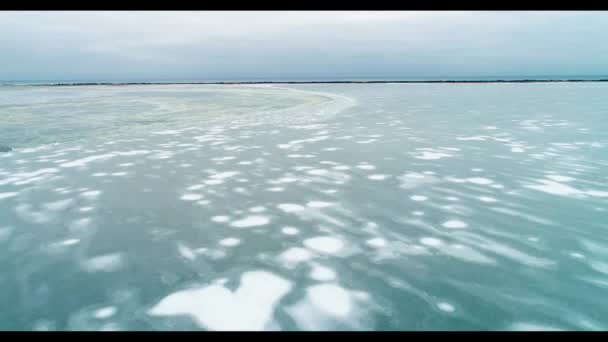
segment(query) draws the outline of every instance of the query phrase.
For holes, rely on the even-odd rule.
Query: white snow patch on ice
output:
[[[336,254],[344,247],[344,243],[339,239],[334,237],[326,236],[319,236],[304,240],[304,244],[305,246],[318,252],[329,254]]]
[[[229,224],[232,226],[238,228],[245,228],[265,225],[269,223],[270,221],[269,217],[258,215],[251,215],[239,220],[234,221]]]
[[[210,330],[236,330],[257,331],[266,329],[272,322],[275,308],[282,297],[289,292],[292,286],[290,282],[274,274],[264,271],[250,271],[242,274],[239,288],[234,292],[217,283],[205,287],[182,290],[169,295],[147,312],[151,315],[162,316],[191,315],[200,326]]]

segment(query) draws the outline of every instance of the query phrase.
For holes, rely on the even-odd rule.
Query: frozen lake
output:
[[[173,85],[52,87],[0,86],[0,144],[15,148],[0,156],[0,330],[536,330],[541,329],[608,330],[608,83],[546,83],[542,84],[332,84],[276,86]]]

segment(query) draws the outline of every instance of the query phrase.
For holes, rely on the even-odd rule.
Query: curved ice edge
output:
[[[288,113],[306,111],[312,117],[317,117],[322,114],[325,118],[329,118],[345,110],[358,104],[358,101],[354,98],[332,93],[304,90],[281,86],[274,84],[248,84],[246,85],[220,85],[223,86],[232,86],[236,88],[270,88],[304,94],[320,96],[328,99],[327,101],[323,101],[312,103],[305,103],[286,108],[266,112],[267,115],[276,116],[284,115]],[[80,146],[79,144],[83,142],[81,139],[76,141],[52,142],[33,146],[21,147],[11,147],[11,150],[4,153],[0,153],[0,157],[10,157],[17,153],[28,153],[55,147],[60,146]],[[177,133],[194,129],[200,129],[196,126],[183,128],[171,130]],[[255,111],[253,114],[246,117],[259,119],[260,111]],[[148,135],[155,135],[155,132],[151,131],[146,133]]]
[[[333,93],[315,91],[296,89],[288,87],[272,85],[256,85],[259,87],[263,87],[279,89],[309,95],[314,95],[326,98],[329,100],[328,101],[324,101],[312,103],[305,103],[282,109],[272,111],[268,114],[275,115],[284,114],[289,112],[305,110],[312,114],[310,116],[318,116],[320,110],[325,117],[330,117],[358,104],[358,101],[354,98]]]
[[[260,88],[271,88],[279,90],[311,96],[311,95],[323,98],[323,100],[315,101],[310,101],[285,108],[273,110],[257,110],[253,107],[251,113],[242,116],[227,123],[247,126],[252,123],[257,124],[261,123],[272,124],[292,124],[291,120],[313,119],[318,120],[328,119],[341,112],[353,106],[357,105],[358,101],[354,98],[332,93],[297,89],[272,85],[261,84],[259,85],[237,85],[232,87],[243,89]],[[151,135],[166,134],[178,134],[190,130],[204,129],[194,125],[190,127],[170,129],[165,131],[152,131],[147,134]],[[220,126],[224,123],[218,122],[213,123]],[[306,115],[292,115],[301,113]]]

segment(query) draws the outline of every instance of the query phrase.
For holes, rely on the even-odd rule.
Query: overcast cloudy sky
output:
[[[343,12],[97,12],[84,12],[0,12],[0,80],[161,79],[257,79],[386,77],[384,78],[516,75],[608,75],[608,12]]]

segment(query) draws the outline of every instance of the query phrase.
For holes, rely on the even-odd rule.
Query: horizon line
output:
[[[181,82],[66,82],[44,83],[14,84],[4,84],[0,83],[0,85],[19,86],[81,86],[104,85],[112,85],[116,86],[127,85],[218,85],[261,84],[376,84],[399,83],[553,83],[576,82],[608,82],[608,78],[599,78],[597,79],[516,79],[512,80],[504,79],[478,80],[480,79],[460,80],[449,79],[441,80],[335,80],[313,81],[214,81],[204,82],[206,81],[196,82],[187,81]]]

